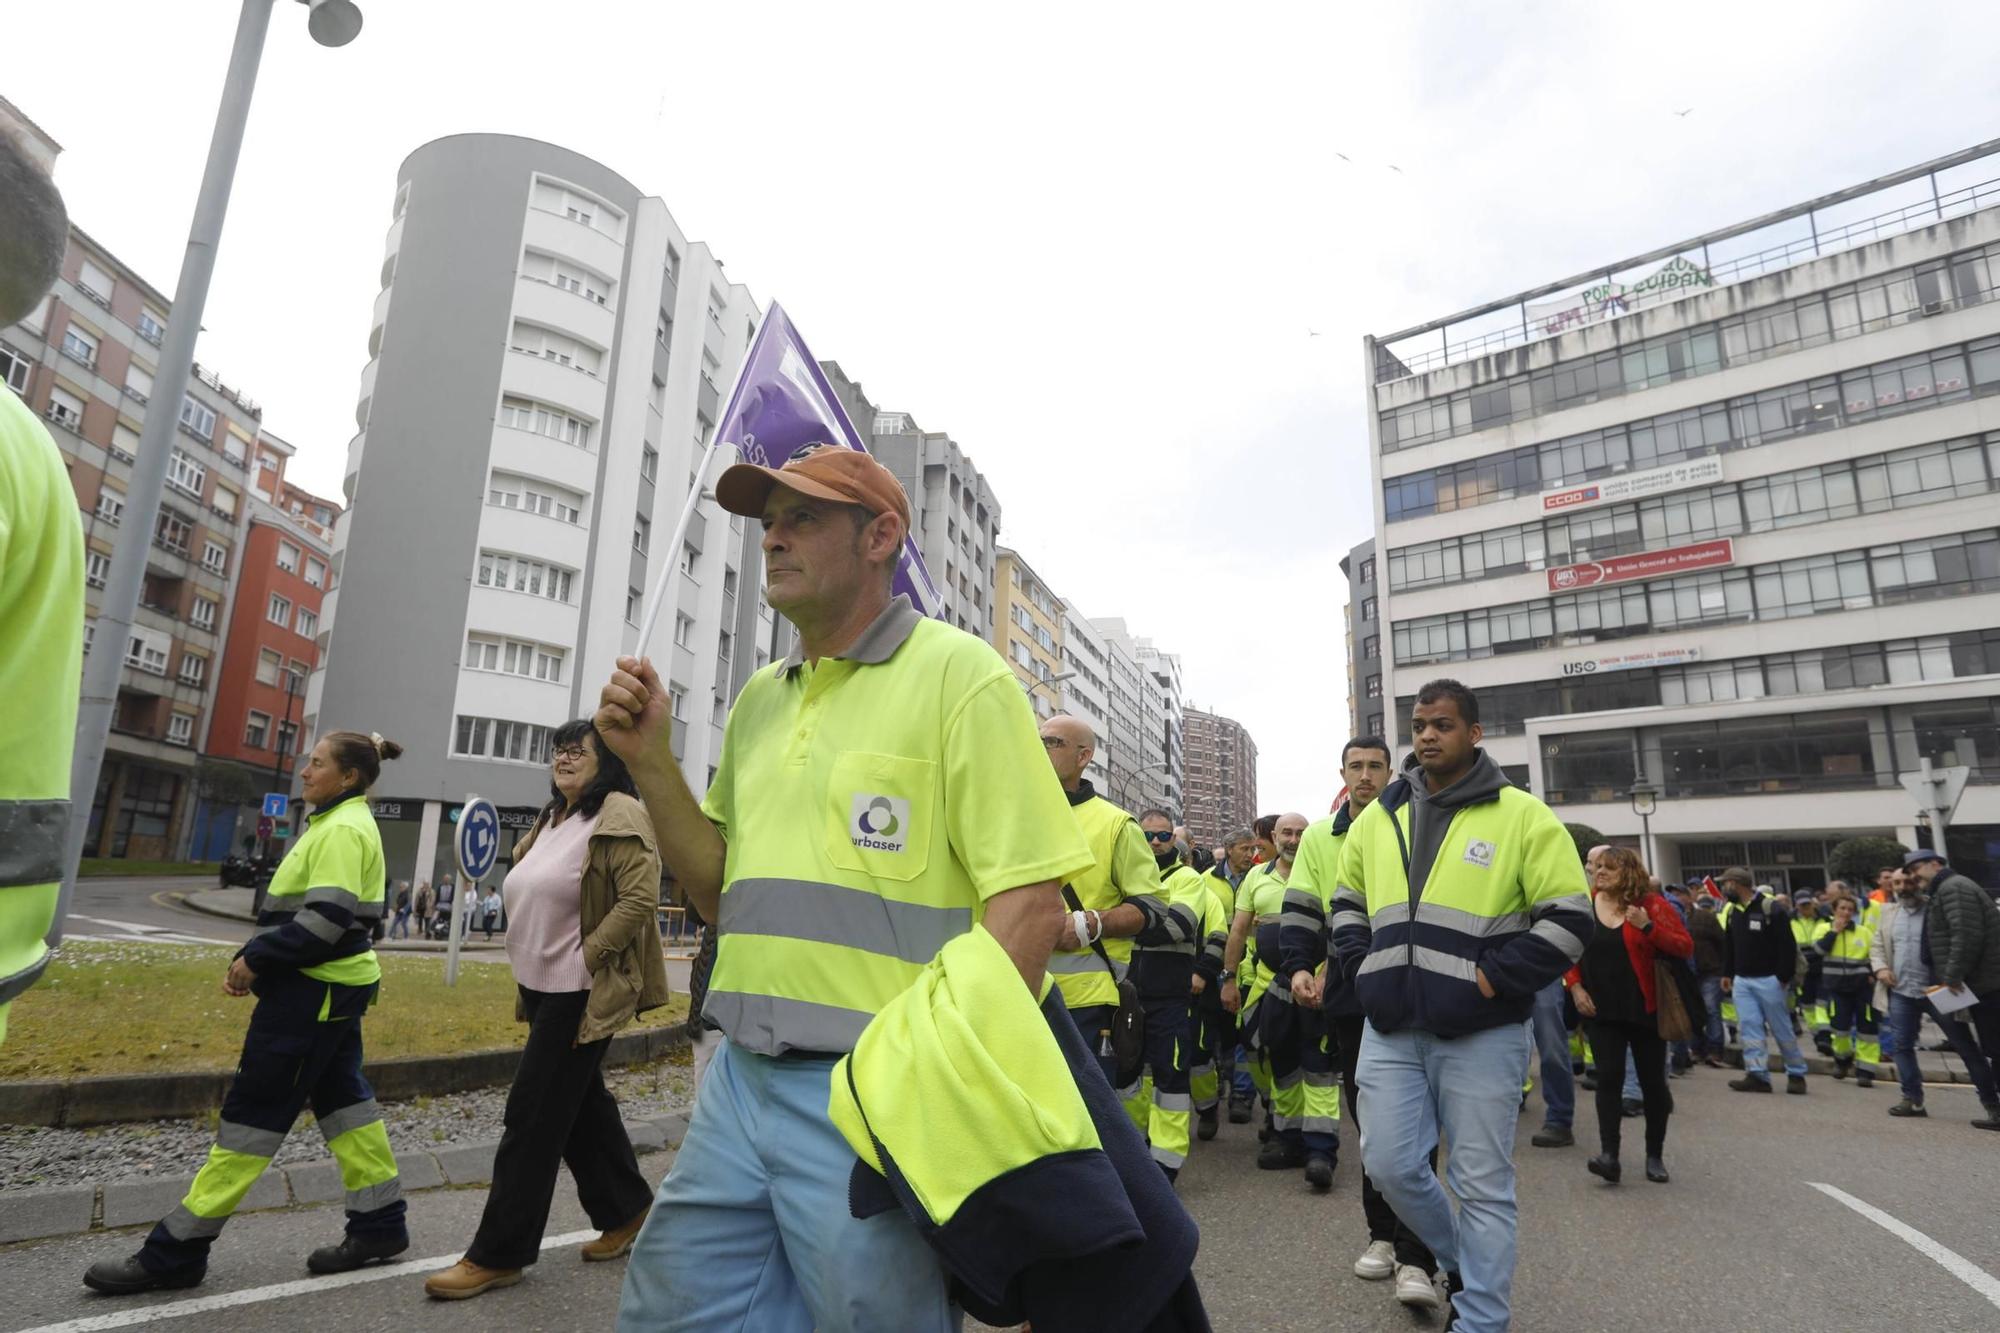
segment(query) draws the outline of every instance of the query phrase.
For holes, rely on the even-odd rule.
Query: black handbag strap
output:
[[[1411,857],[1405,835],[1397,815],[1399,811],[1385,810],[1396,836],[1404,870],[1407,888],[1411,867]]]
[[[1119,979],[1117,969],[1102,944],[1100,939],[1090,941],[1090,947],[1105,965],[1108,971],[1115,981]],[[1072,911],[1079,912],[1095,909],[1085,909],[1072,886],[1067,882],[1062,885],[1062,894]]]

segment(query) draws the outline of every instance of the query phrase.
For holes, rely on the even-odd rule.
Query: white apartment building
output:
[[[1427,678],[1454,676],[1479,693],[1489,754],[1563,816],[1639,844],[1667,879],[1743,863],[1779,887],[1818,886],[1831,845],[1858,832],[1928,840],[1898,779],[1928,760],[1973,770],[1946,847],[1955,865],[1991,883],[2000,864],[2000,289],[2000,140],[1783,211],[1366,342],[1385,725],[1402,754],[1413,696]],[[1659,794],[1649,825],[1637,812],[1648,786]]]
[[[1109,665],[1111,745],[1108,776],[1115,801],[1136,813],[1147,807],[1158,807],[1178,815],[1183,808],[1185,765],[1180,667],[1177,657],[1159,651],[1150,639],[1132,636],[1123,618],[1096,618],[1089,622],[1105,642]]]
[[[414,880],[452,875],[451,825],[469,792],[496,802],[509,829],[524,827],[548,796],[549,731],[591,711],[616,656],[634,650],[642,612],[663,566],[679,569],[649,652],[672,693],[674,748],[695,791],[704,791],[719,757],[726,708],[749,673],[769,659],[775,626],[762,598],[755,530],[703,499],[681,549],[665,550],[689,490],[713,483],[695,469],[761,313],[744,288],[728,281],[707,246],[686,238],[663,203],[587,157],[535,140],[473,133],[436,140],[413,151],[399,172],[343,486],[351,506],[340,516],[305,726],[379,731],[407,747],[374,790],[392,876]]]
[[[1086,721],[1099,738],[1099,746],[1085,772],[1095,789],[1109,797],[1111,791],[1110,772],[1106,762],[1107,747],[1115,744],[1111,691],[1113,649],[1094,624],[1077,613],[1073,607],[1064,606],[1061,643],[1063,677],[1060,682],[1060,710]]]

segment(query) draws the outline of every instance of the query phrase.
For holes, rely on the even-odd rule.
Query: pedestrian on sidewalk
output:
[[[1575,1006],[1583,1016],[1598,1063],[1596,1102],[1601,1152],[1587,1163],[1587,1169],[1614,1185],[1619,1182],[1624,1074],[1628,1051],[1636,1069],[1645,1119],[1646,1175],[1649,1181],[1665,1184],[1669,1177],[1663,1159],[1664,1140],[1672,1103],[1666,1080],[1666,1048],[1658,1030],[1659,996],[1654,961],[1664,959],[1670,967],[1693,954],[1693,942],[1670,903],[1652,887],[1637,853],[1623,847],[1602,848],[1591,880],[1595,927],[1579,963],[1566,977]]]
[[[341,1243],[313,1250],[306,1265],[315,1274],[341,1273],[393,1257],[409,1247],[399,1172],[372,1090],[363,1073],[362,1019],[376,998],[382,973],[368,934],[383,915],[385,879],[380,837],[366,797],[384,761],[399,757],[403,747],[377,736],[337,730],[319,739],[301,771],[303,797],[311,808],[303,835],[293,844],[270,883],[257,933],[233,958],[222,984],[226,996],[257,995],[236,1073],[222,1103],[216,1143],[178,1208],[156,1225],[137,1254],[91,1265],[84,1284],[107,1295],[192,1287],[203,1280],[212,1243],[275,1155],[308,1101],[346,1185],[346,1234]]]
[[[434,910],[434,894],[428,880],[419,880],[413,899],[413,914],[419,938],[428,938]]]
[[[448,938],[455,888],[453,880],[447,877],[439,882],[436,900],[436,917],[433,929],[434,938]]]
[[[490,1192],[473,1241],[459,1263],[425,1281],[426,1293],[440,1299],[464,1299],[519,1282],[525,1268],[537,1261],[560,1165],[568,1164],[585,1211],[602,1235],[582,1247],[585,1260],[611,1260],[627,1253],[650,1209],[652,1189],[641,1174],[615,1100],[601,1076],[610,1037],[642,1012],[666,1004],[669,994],[656,911],[661,869],[654,830],[626,765],[603,745],[589,719],[577,719],[554,731],[552,798],[517,847],[507,883],[513,907],[505,948],[517,983],[516,1018],[529,1024],[526,1045],[508,1097]]]
[[[412,911],[412,896],[408,881],[398,881],[394,904],[394,920],[388,931],[389,938],[400,938],[407,939],[409,923]]]
[[[482,922],[486,940],[490,942],[500,918],[502,907],[502,898],[499,886],[494,884],[488,891],[481,904]]]
[[[1783,1052],[1788,1094],[1805,1095],[1808,1065],[1793,1030],[1785,996],[1797,970],[1799,954],[1786,904],[1756,884],[1749,869],[1731,866],[1722,875],[1719,883],[1730,900],[1723,912],[1725,974],[1722,989],[1736,1001],[1745,1072],[1728,1086],[1740,1092],[1767,1093],[1773,1090],[1764,1047],[1767,1030]]]
[[[1905,856],[1905,873],[1930,895],[1923,950],[1938,985],[1958,996],[1970,990],[1977,1003],[1947,1016],[1943,1025],[1947,1038],[1979,1085],[1984,1115],[1972,1123],[1978,1128],[2000,1131],[2000,1095],[1996,1095],[1996,1070],[2000,1070],[2000,906],[1973,880],[1953,871],[1938,852],[1921,848]]]

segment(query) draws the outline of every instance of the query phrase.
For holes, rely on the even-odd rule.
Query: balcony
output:
[[[601,274],[621,274],[624,270],[624,248],[622,244],[592,227],[572,220],[561,214],[530,207],[525,218],[522,240],[524,248],[531,248],[560,257],[572,259],[586,268]]]
[[[684,760],[685,756],[688,730],[688,725],[682,718],[674,717],[670,719],[670,747],[677,761]]]
[[[611,347],[615,339],[615,307],[524,274],[517,283],[513,316],[557,330],[599,347]]]
[[[603,381],[591,375],[534,354],[509,351],[502,372],[503,389],[568,411],[589,421],[601,421],[604,415],[605,389]]]
[[[719,421],[720,401],[719,391],[712,380],[705,375],[701,379],[698,390],[697,403],[699,413],[708,424],[713,425]]]

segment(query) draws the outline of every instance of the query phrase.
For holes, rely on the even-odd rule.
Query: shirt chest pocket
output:
[[[836,759],[829,777],[823,813],[825,845],[830,862],[841,869],[891,881],[915,880],[926,871],[930,857],[935,817],[937,764],[930,760],[861,751],[846,751]]]

